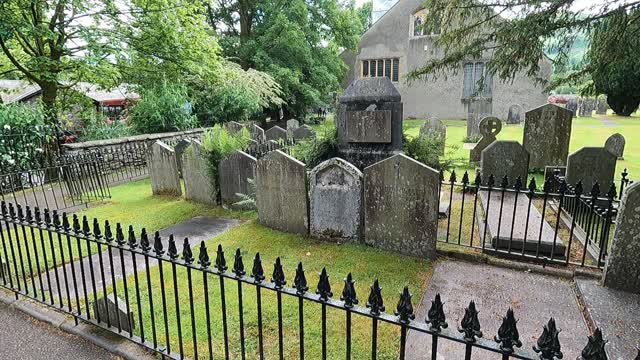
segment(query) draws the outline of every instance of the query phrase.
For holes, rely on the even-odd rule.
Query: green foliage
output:
[[[256,184],[255,179],[249,178],[247,180],[248,184],[248,188],[249,192],[247,194],[237,193],[235,194],[240,200],[234,203],[233,205],[239,208],[246,209],[256,209]]]
[[[405,138],[403,144],[403,150],[406,155],[434,169],[438,170],[449,171],[454,168],[461,159],[456,159],[451,156],[458,149],[455,147],[448,148],[448,154],[443,155],[441,150],[445,145],[445,139],[437,136],[417,136],[409,139]]]
[[[0,104],[0,134],[5,136],[0,137],[0,168],[7,169],[8,167],[15,166],[23,167],[45,152],[44,145],[55,139],[55,130],[46,124],[44,114],[41,108],[22,104],[18,104],[4,105]]]
[[[313,168],[322,162],[338,155],[337,130],[333,124],[325,123],[326,124],[319,135],[315,138],[303,140],[296,144],[291,149],[292,156],[298,159],[307,165],[308,168]]]
[[[218,165],[221,160],[235,151],[245,149],[250,145],[251,141],[250,135],[247,129],[245,128],[233,135],[229,133],[227,129],[221,126],[216,126],[206,131],[202,139],[203,146],[209,158],[210,169],[214,179],[218,179]]]
[[[166,82],[162,82],[156,86],[144,89],[141,95],[141,100],[132,107],[129,120],[132,128],[136,133],[155,133],[187,130],[198,126],[196,117],[191,114],[191,107],[186,90],[183,86]]]
[[[102,118],[89,122],[85,122],[80,138],[80,141],[87,141],[119,138],[132,135],[131,128],[122,121],[118,120],[109,120]]]
[[[476,143],[481,140],[482,136],[481,134],[476,134],[472,135],[468,135],[463,138],[463,143]]]

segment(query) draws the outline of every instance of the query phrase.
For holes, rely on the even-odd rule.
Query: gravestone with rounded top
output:
[[[609,107],[608,108],[607,98],[605,97],[599,97],[597,101],[596,110],[596,114],[600,115],[604,115],[606,114]]]
[[[446,126],[439,119],[431,117],[420,127],[419,137],[424,138],[433,138],[438,140],[441,144],[440,149],[440,153],[444,154],[445,150],[446,134]]]
[[[299,127],[300,125],[299,121],[295,119],[289,119],[291,120],[287,120],[286,124],[287,130],[291,130],[292,131]]]
[[[525,113],[525,121],[522,146],[523,145],[530,155],[530,169],[537,169],[542,170],[547,166],[562,166],[566,164],[570,141],[573,113],[569,110],[553,104],[546,104]]]
[[[578,113],[580,117],[592,117],[594,111],[596,106],[595,105],[595,100],[591,98],[582,97],[578,102]]]
[[[496,141],[496,137],[502,129],[502,122],[498,118],[494,117],[485,117],[480,123],[479,127],[482,138],[470,152],[470,162],[476,162],[480,161],[482,152],[485,149],[491,144]]]
[[[345,91],[344,95],[339,98],[337,124],[338,149],[341,156],[361,169],[392,155],[402,150],[402,133],[403,107],[400,94],[389,78],[384,77],[380,78],[365,78],[354,81]]]
[[[517,104],[513,104],[509,108],[507,119],[507,123],[510,124],[517,124],[521,123],[523,114],[523,110],[521,106]]]
[[[253,123],[250,127],[250,131],[251,139],[259,143],[266,141],[265,131],[259,126]]]
[[[626,189],[622,199],[620,203],[611,249],[608,255],[604,273],[603,282],[605,286],[628,292],[636,293],[640,293],[640,249],[640,183],[634,183]]]
[[[182,171],[184,181],[185,195],[186,199],[210,205],[217,205],[217,197],[216,180],[213,174],[205,151],[200,142],[193,140],[184,150],[182,156],[182,162],[183,166]]]
[[[483,179],[488,179],[489,175],[493,175],[498,183],[506,175],[511,186],[519,176],[523,183],[526,187],[529,165],[529,154],[523,146],[516,141],[510,141],[500,140],[493,143],[484,150],[481,155],[481,171]]]
[[[364,183],[365,241],[368,245],[413,256],[435,258],[438,222],[439,183],[440,179],[439,172],[402,154],[398,154],[368,167],[364,171]]]
[[[228,132],[232,135],[233,135],[239,132],[244,128],[245,128],[245,125],[235,121],[230,121],[226,123],[225,126]]]
[[[284,231],[294,233],[304,234],[308,233],[308,205],[306,173],[305,164],[278,150],[269,153],[257,161],[256,182],[256,198],[259,222],[265,226]]]
[[[590,191],[596,181],[600,186],[600,190],[603,194],[607,192],[614,180],[617,157],[603,147],[584,147],[569,155],[567,162],[566,181],[570,184],[575,184],[581,180],[586,193]]]
[[[332,158],[316,166],[310,173],[310,234],[319,238],[342,241],[358,241],[361,237],[363,175],[355,166],[339,158]]]
[[[222,202],[228,205],[232,205],[240,200],[238,194],[250,194],[252,189],[248,179],[252,179],[255,181],[256,175],[257,159],[242,151],[235,151],[219,162],[218,170]]]
[[[276,141],[286,141],[287,139],[287,131],[278,126],[273,126],[273,127],[269,129],[265,132],[266,140],[267,141],[273,140]]]
[[[295,129],[294,128],[292,135],[295,140],[311,139],[316,137],[315,133],[311,127],[307,125],[303,125],[299,127]]]
[[[153,195],[168,195],[181,196],[182,192],[175,150],[161,141],[157,141],[147,149],[147,160],[152,188]]]
[[[607,150],[613,154],[619,159],[623,159],[625,146],[626,145],[626,141],[623,135],[617,133],[610,136],[606,141],[604,146]]]

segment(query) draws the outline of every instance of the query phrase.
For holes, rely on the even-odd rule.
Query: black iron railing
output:
[[[57,158],[60,154],[60,149],[55,128],[43,127],[39,129],[35,129],[31,132],[17,132],[10,129],[0,129],[0,168],[4,169],[4,172],[15,172],[28,169],[42,167],[49,165],[51,160]]]
[[[536,344],[524,345],[518,332],[515,313],[509,308],[494,339],[484,338],[475,304],[470,302],[458,327],[448,328],[446,314],[439,294],[433,301],[426,320],[416,319],[409,289],[404,287],[392,312],[387,312],[380,285],[375,280],[366,299],[359,299],[351,273],[346,277],[340,296],[334,296],[326,268],[320,273],[315,290],[311,290],[302,263],[298,265],[289,288],[280,258],[276,258],[269,278],[259,253],[255,255],[251,269],[245,269],[240,249],[235,252],[232,264],[228,264],[225,253],[220,245],[212,260],[204,241],[195,255],[187,238],[180,253],[173,236],[163,239],[157,232],[151,240],[144,229],[136,234],[131,226],[126,231],[118,223],[114,231],[110,224],[63,214],[7,204],[1,204],[0,223],[2,268],[0,285],[13,292],[74,316],[76,320],[83,320],[127,337],[165,357],[176,359],[228,358],[232,355],[263,359],[268,345],[281,360],[291,354],[285,352],[285,345],[293,344],[296,355],[303,359],[306,354],[305,340],[321,341],[320,358],[327,359],[328,348],[338,344],[328,342],[328,334],[341,334],[339,342],[344,345],[345,358],[377,358],[379,343],[390,340],[379,337],[379,326],[393,326],[398,358],[404,359],[407,351],[407,338],[414,333],[431,337],[431,348],[423,347],[433,360],[441,349],[438,341],[450,341],[458,344],[465,353],[464,359],[472,359],[481,348],[503,359],[558,359],[563,357],[554,318],[543,328]],[[368,321],[371,330],[368,349],[354,353],[351,321]],[[606,359],[601,331],[597,329],[583,352],[584,359]],[[305,310],[320,310],[320,332],[306,334]],[[266,295],[277,305],[277,316],[263,316]],[[327,314],[327,309],[344,317],[344,326],[332,327]],[[284,321],[297,328],[293,336],[284,336]],[[255,309],[256,321],[246,322],[245,317]],[[213,333],[214,321],[220,321],[223,330]],[[71,261],[88,256],[89,252],[93,254],[90,262]],[[112,306],[96,306],[106,299],[112,299]],[[250,352],[246,345],[250,340],[258,343]],[[195,309],[203,305],[206,312],[197,316]],[[231,314],[231,304],[237,304],[237,314]],[[121,279],[124,285],[116,286],[116,279]],[[532,345],[538,355],[524,349],[530,349]],[[211,290],[217,281],[217,294]],[[283,311],[292,306],[297,311]],[[268,334],[272,343],[264,342]]]
[[[439,234],[438,239],[444,243],[468,247],[503,256],[567,265],[571,264],[583,267],[604,268],[609,245],[615,224],[618,202],[616,188],[613,184],[606,194],[602,194],[597,182],[589,193],[585,193],[581,183],[571,186],[565,183],[563,179],[556,184],[554,179],[548,179],[540,188],[533,177],[527,185],[520,179],[496,178],[492,175],[484,179],[478,173],[473,181],[466,171],[459,183],[456,173],[452,172],[449,180],[441,183]]]

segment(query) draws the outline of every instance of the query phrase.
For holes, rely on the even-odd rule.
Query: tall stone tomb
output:
[[[343,96],[339,98],[339,104],[337,122],[339,155],[361,169],[402,151],[402,137],[403,105],[401,101],[401,96],[389,78],[382,78],[365,78],[354,81],[346,90]]]
[[[548,166],[562,166],[566,165],[569,148],[573,115],[572,111],[553,104],[546,104],[525,113],[525,124],[522,144],[530,155],[530,161],[529,165],[530,169],[537,169],[541,170]]]

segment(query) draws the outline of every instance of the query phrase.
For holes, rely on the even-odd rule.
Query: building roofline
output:
[[[396,1],[394,5],[393,5],[381,16],[362,34],[360,38],[364,37],[367,33],[377,25],[385,16],[403,0],[400,0]]]

